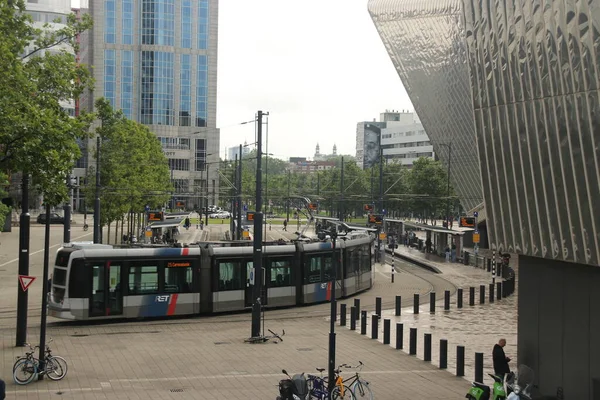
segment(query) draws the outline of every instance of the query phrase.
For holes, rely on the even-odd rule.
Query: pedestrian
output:
[[[203,230],[204,226],[204,222],[201,218],[200,223],[200,229]]]
[[[287,231],[287,219],[283,221],[283,230],[286,231]]]
[[[457,248],[455,242],[453,241],[451,248],[451,256],[452,262],[456,262],[457,254]]]
[[[0,381],[0,400],[4,400],[6,395],[6,387],[5,383],[1,378]]]
[[[185,220],[184,224],[187,231],[188,230],[189,230],[190,225],[190,221],[189,217],[186,217]]]
[[[449,246],[446,246],[445,251],[445,258],[446,262],[449,262],[450,260],[450,250]]]
[[[501,338],[498,343],[494,345],[492,354],[493,358],[493,365],[495,374],[500,377],[503,378],[505,374],[510,373],[510,369],[508,364],[511,359],[505,355],[504,348],[506,344],[506,340],[503,338]]]

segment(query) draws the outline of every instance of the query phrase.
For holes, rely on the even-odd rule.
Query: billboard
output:
[[[364,126],[364,144],[363,169],[371,168],[373,165],[377,164],[379,160],[380,148],[380,143],[381,129],[374,124],[366,123]]]

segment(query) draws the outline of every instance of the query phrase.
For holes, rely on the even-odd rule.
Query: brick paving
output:
[[[0,235],[0,375],[7,383],[7,398],[40,399],[54,398],[93,399],[274,399],[277,394],[276,385],[284,368],[291,372],[316,372],[315,367],[327,367],[329,322],[329,304],[266,312],[266,328],[286,333],[283,343],[248,344],[243,341],[250,333],[250,315],[246,313],[191,318],[85,324],[49,319],[48,333],[54,340],[52,346],[56,354],[64,356],[69,362],[69,373],[62,382],[43,380],[23,387],[14,385],[11,378],[12,365],[15,357],[23,353],[23,349],[13,347],[15,341],[18,229]],[[439,399],[464,396],[469,386],[468,382],[419,359],[338,326],[336,363],[356,364],[359,359],[365,364],[364,375],[371,383],[376,399]],[[481,271],[471,267],[448,265],[442,274],[435,274],[407,263],[395,261],[398,272],[392,285],[389,265],[376,265],[373,275],[374,285],[372,289],[357,296],[361,299],[361,308],[374,311],[376,297],[382,297],[384,310],[389,313],[396,295],[402,296],[404,307],[411,308],[413,293],[421,293],[421,303],[426,303],[432,290],[440,293],[450,289],[452,293],[465,282],[481,281]],[[38,343],[41,282],[33,282],[29,300],[28,341]],[[43,257],[43,229],[32,227],[31,258],[31,275],[41,275]],[[62,238],[62,226],[52,226],[51,259]],[[228,224],[208,226],[211,240],[219,240]],[[91,232],[80,232],[75,224],[72,235],[73,240],[91,240]],[[181,234],[191,240],[204,233],[198,229],[193,228]],[[288,235],[274,228],[269,234],[275,238]],[[351,306],[354,299],[345,299],[340,302]]]

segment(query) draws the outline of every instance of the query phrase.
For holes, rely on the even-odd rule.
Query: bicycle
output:
[[[307,378],[310,396],[311,399],[325,400],[329,400],[329,393],[327,389],[327,381],[323,377],[324,368],[316,368],[316,370],[320,372],[321,376],[319,378],[318,376],[309,374]]]
[[[343,367],[352,369],[356,370],[354,375],[342,381],[345,385],[350,387],[354,395],[357,400],[366,399],[373,400],[374,398],[369,382],[360,377],[360,372],[364,365],[360,360],[358,365],[354,367],[344,364]]]
[[[329,393],[328,388],[328,381],[323,375],[324,368],[316,368],[321,374],[321,378],[314,375],[308,375],[308,382],[310,397],[311,399],[326,400],[357,400],[351,388],[344,385],[344,380],[340,375],[342,367],[346,367],[346,364],[341,365],[334,371],[336,375],[335,380],[335,386]]]
[[[86,223],[84,223],[83,228],[84,231],[87,231],[88,229],[88,224]]]
[[[67,363],[65,359],[59,356],[53,356],[50,348],[47,344],[44,357],[44,371],[39,371],[40,360],[34,357],[34,353],[39,346],[32,347],[32,346],[28,344],[30,351],[24,356],[18,356],[13,366],[13,378],[15,382],[20,385],[25,385],[31,382],[39,375],[47,375],[50,379],[55,381],[63,379],[67,373]],[[51,338],[49,343],[53,341]]]

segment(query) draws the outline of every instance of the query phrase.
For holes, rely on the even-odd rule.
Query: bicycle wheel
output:
[[[50,379],[55,381],[63,379],[66,376],[68,367],[67,368],[67,363],[65,359],[59,356],[48,356],[46,360],[45,370],[47,375]]]
[[[16,369],[18,364],[19,364],[23,361],[28,359],[27,357],[23,356],[18,358],[17,358],[13,366],[13,374]]]
[[[344,390],[344,394],[342,397],[339,386],[337,386],[331,391],[330,396],[331,400],[356,400],[356,398],[354,394],[350,388],[345,386]]]
[[[351,388],[357,400],[373,400],[374,398],[372,391],[368,382],[360,378],[354,382]]]
[[[25,385],[29,383],[34,380],[37,375],[37,367],[35,363],[29,359],[25,359],[18,364],[14,369],[13,374],[13,378],[16,384]]]

